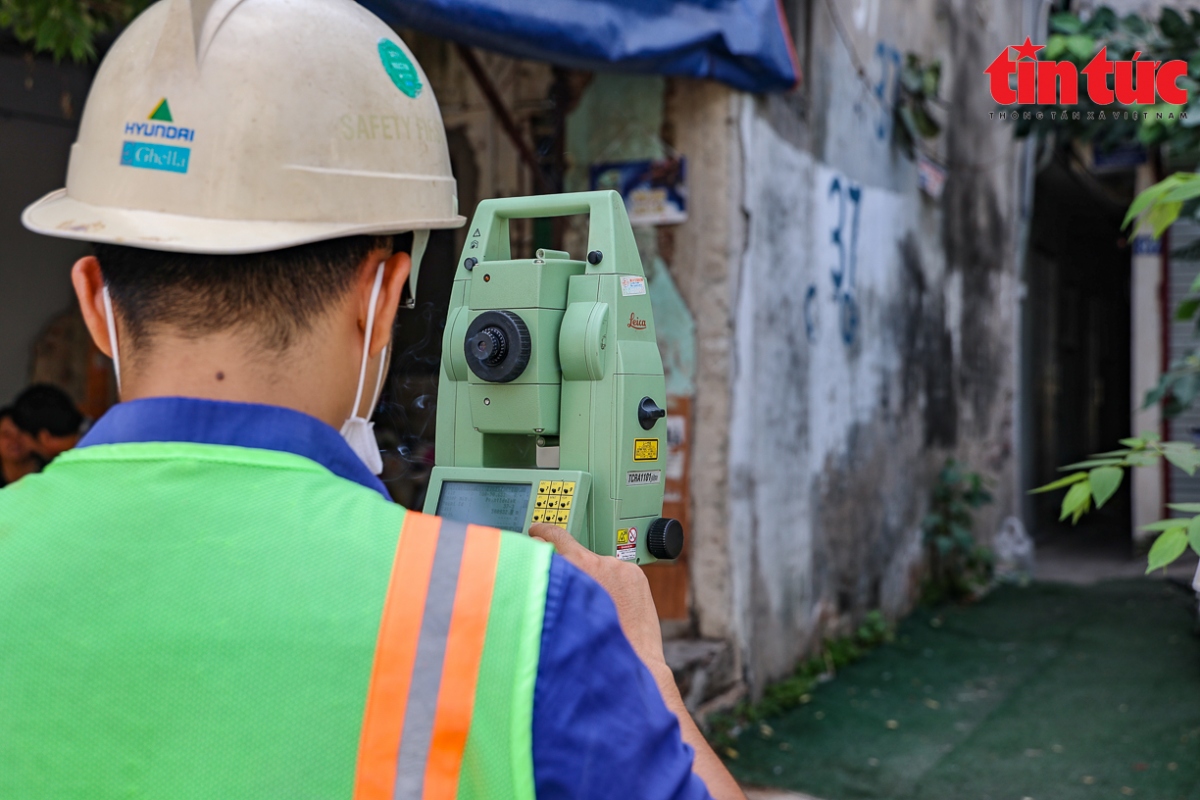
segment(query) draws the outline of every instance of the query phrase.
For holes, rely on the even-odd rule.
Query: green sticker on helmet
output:
[[[389,77],[398,89],[411,98],[418,97],[423,88],[419,75],[415,66],[403,49],[391,40],[381,39],[378,44],[378,49],[382,64]]]

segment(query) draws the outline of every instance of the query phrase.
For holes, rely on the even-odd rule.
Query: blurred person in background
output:
[[[47,384],[36,384],[25,389],[10,406],[0,410],[0,487],[10,484],[31,473],[39,472],[59,454],[75,446],[83,431],[84,417],[67,394],[57,387]]]

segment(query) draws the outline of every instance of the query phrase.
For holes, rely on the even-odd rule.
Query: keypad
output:
[[[542,522],[564,526],[568,523],[577,482],[571,481],[556,481],[544,480],[539,482],[532,522],[537,523]]]

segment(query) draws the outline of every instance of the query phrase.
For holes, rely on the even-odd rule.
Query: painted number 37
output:
[[[837,176],[831,182],[827,197],[837,207],[837,223],[830,231],[830,243],[833,250],[834,262],[830,268],[831,300],[837,309],[840,333],[844,344],[852,345],[856,337],[859,319],[855,291],[855,276],[857,260],[858,233],[862,194],[861,186]],[[815,283],[808,286],[804,309],[806,329],[810,343],[816,339],[816,306],[820,293]]]

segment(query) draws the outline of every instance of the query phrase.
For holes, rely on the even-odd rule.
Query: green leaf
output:
[[[1112,496],[1120,486],[1125,472],[1117,467],[1106,466],[1092,469],[1089,474],[1089,482],[1096,509],[1101,508]]]
[[[1200,454],[1194,451],[1174,450],[1164,450],[1164,455],[1170,463],[1181,469],[1190,476],[1194,475],[1198,467],[1200,467]]]
[[[1168,192],[1180,184],[1182,173],[1176,173],[1140,192],[1130,206],[1122,224],[1122,228],[1128,226],[1130,222],[1139,216]]]
[[[1088,478],[1088,472],[1078,472],[1048,484],[1029,491],[1030,494],[1044,493],[1068,486]]]
[[[1073,512],[1071,519],[1073,525],[1077,524],[1082,515],[1090,510],[1091,504],[1091,496],[1089,493],[1084,499],[1083,503]]]
[[[1196,516],[1191,519],[1188,525],[1188,542],[1195,553],[1200,554],[1200,516]]]
[[[1068,517],[1079,514],[1086,504],[1090,504],[1091,491],[1089,482],[1086,480],[1073,484],[1062,500],[1060,522]]]
[[[1196,514],[1200,514],[1200,503],[1170,503],[1166,505],[1170,509],[1187,513]]]
[[[1133,449],[1143,449],[1146,445],[1146,440],[1141,438],[1125,438],[1119,440],[1119,443]]]
[[[1130,454],[1126,458],[1126,462],[1131,466],[1141,467],[1152,466],[1158,463],[1159,457],[1158,453],[1149,451],[1141,451]]]
[[[1188,535],[1185,527],[1177,526],[1166,531],[1160,535],[1151,548],[1148,557],[1147,575],[1155,569],[1164,567],[1171,563],[1181,556],[1188,545]]]
[[[1196,313],[1200,306],[1200,297],[1189,297],[1180,303],[1176,309],[1174,319],[1177,321],[1189,321]]]
[[[1046,43],[1046,50],[1045,57],[1046,61],[1061,61],[1063,56],[1067,54],[1067,37],[1060,34],[1051,34]]]
[[[1179,201],[1186,201],[1200,196],[1200,175],[1193,173],[1176,173],[1183,176],[1175,185],[1162,195],[1162,202]],[[1178,107],[1168,107],[1178,114]]]
[[[1090,469],[1094,467],[1107,466],[1116,466],[1125,464],[1125,459],[1121,458],[1100,458],[1098,459],[1092,459],[1059,467],[1059,471],[1064,471],[1072,469]]]
[[[936,97],[939,93],[941,73],[941,61],[934,61],[923,71],[922,90],[927,97]]]
[[[1192,43],[1194,39],[1191,28],[1176,11],[1170,8],[1164,8],[1161,13],[1159,26],[1164,35],[1178,42],[1185,43]]]
[[[1153,237],[1157,239],[1177,220],[1182,209],[1182,201],[1168,202],[1164,200],[1157,203],[1147,212],[1147,221],[1151,227]]]
[[[1091,458],[1096,459],[1119,457],[1123,457],[1128,455],[1133,451],[1130,449],[1121,449],[1119,450],[1108,451],[1100,453],[1092,454]]]
[[[1147,531],[1165,531],[1182,525],[1183,521],[1177,518],[1172,518],[1158,521],[1140,526],[1139,529]]]
[[[1071,55],[1082,61],[1090,60],[1096,52],[1096,42],[1092,37],[1084,34],[1074,34],[1068,36],[1066,42],[1067,48]]]
[[[1059,33],[1074,34],[1081,32],[1085,25],[1077,15],[1067,12],[1052,14],[1049,21],[1050,29]]]

